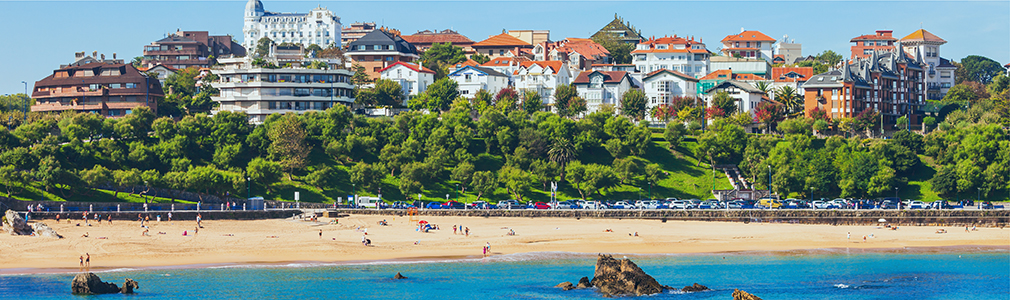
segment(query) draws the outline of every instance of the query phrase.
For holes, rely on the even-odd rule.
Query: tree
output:
[[[821,133],[824,131],[828,130],[830,127],[830,123],[824,120],[815,120],[813,124],[813,128],[817,133]]]
[[[647,99],[643,91],[639,89],[633,89],[623,93],[621,100],[621,113],[632,118],[636,121],[643,119],[645,115],[646,111]]]
[[[471,107],[476,110],[477,110],[478,114],[483,115],[489,108],[493,107],[492,102],[494,97],[488,91],[484,89],[479,89],[476,93],[471,101]]]
[[[4,165],[0,167],[0,183],[6,188],[7,196],[9,199],[15,187],[19,187],[25,184],[26,182],[24,171],[16,169],[13,165]]]
[[[783,105],[767,101],[763,101],[758,104],[756,112],[755,111],[756,119],[764,125],[766,133],[770,133],[775,124],[782,120],[785,116],[785,110]]]
[[[143,61],[144,57],[142,56],[137,56],[139,57],[134,57],[131,62],[131,65],[135,68],[141,68],[143,65]]]
[[[665,104],[661,104],[652,108],[651,114],[654,119],[661,120],[668,123],[671,118],[677,118],[677,110],[673,106]]]
[[[335,171],[331,168],[327,166],[323,166],[308,174],[305,179],[308,184],[315,187],[320,189],[321,191],[325,191],[334,184],[336,180],[336,176]]]
[[[373,105],[385,106],[402,107],[403,105],[403,90],[400,84],[395,81],[387,79],[380,79],[375,82],[375,86],[372,90],[374,101]]]
[[[258,157],[250,162],[246,168],[246,176],[252,181],[261,184],[268,192],[272,192],[272,185],[280,181],[283,174],[283,172],[281,164]]]
[[[718,121],[710,127],[713,129],[704,133],[698,140],[698,148],[696,148],[699,164],[705,157],[713,164],[736,164],[741,160],[743,152],[747,142],[743,128],[737,125],[731,124],[727,124]]]
[[[923,118],[924,131],[927,132],[929,128],[932,128],[936,126],[937,122],[936,123],[936,118],[931,116],[926,116],[928,117]]]
[[[823,62],[829,66],[835,66],[841,61],[843,57],[839,54],[838,54],[831,50],[826,50],[817,55],[817,60]]]
[[[356,89],[360,89],[361,86],[366,84],[372,82],[372,80],[368,75],[364,67],[356,63],[352,65],[351,70],[355,74],[351,76],[350,81],[356,88]]]
[[[433,70],[437,70],[466,60],[466,57],[462,47],[457,46],[453,46],[451,42],[445,43],[435,43],[428,49],[423,52],[421,58],[425,67]],[[438,76],[434,79],[438,80],[445,77],[443,76]]]
[[[477,202],[486,194],[491,195],[498,188],[497,179],[494,173],[490,171],[479,171],[474,173],[471,179],[470,186],[473,191],[477,194]]]
[[[471,180],[472,176],[474,172],[474,165],[469,162],[463,162],[455,166],[451,174],[451,179],[460,183],[465,187]]]
[[[537,91],[533,90],[527,90],[523,92],[522,103],[522,107],[524,111],[528,114],[532,114],[543,109],[543,101],[540,95]]]
[[[976,103],[980,100],[987,99],[989,95],[984,86],[977,82],[969,81],[965,81],[950,88],[942,100],[947,103],[957,102],[962,103]]]
[[[941,196],[949,198],[956,194],[957,190],[957,173],[953,166],[948,165],[940,168],[939,170],[930,181],[932,186],[932,190]]]
[[[350,178],[351,182],[365,189],[365,190],[374,191],[378,188],[381,183],[382,178],[385,177],[384,171],[378,166],[362,162],[360,162],[351,167]]]
[[[632,62],[631,51],[635,49],[636,44],[630,43],[625,43],[617,34],[610,32],[603,32],[593,36],[592,40],[606,49],[610,54],[615,64],[629,64]]]
[[[959,70],[961,74],[955,74],[957,82],[955,83],[959,84],[964,81],[972,81],[987,84],[994,78],[1004,73],[1006,69],[999,63],[993,60],[983,56],[973,55],[969,55],[961,60],[960,63]]]
[[[669,144],[669,148],[673,150],[677,149],[680,145],[687,131],[683,123],[677,122],[668,123],[664,132],[664,138]]]
[[[566,180],[574,186],[579,192],[583,200],[588,198],[602,189],[606,189],[615,186],[617,181],[613,171],[610,167],[596,164],[591,164],[585,165],[577,161],[569,164],[566,168]]]
[[[480,64],[488,63],[487,62],[491,60],[488,56],[483,55],[479,53],[475,53],[469,58]]]
[[[586,112],[588,108],[586,100],[581,97],[576,97],[571,99],[568,109],[568,116],[577,116],[581,115]]]
[[[555,112],[559,115],[563,117],[568,117],[572,115],[569,108],[573,99],[578,97],[577,90],[573,85],[567,84],[561,84],[563,85],[558,85],[554,92],[554,97],[555,101],[554,106]]]
[[[767,94],[771,89],[771,86],[769,81],[758,81],[753,84],[754,87],[762,92]]]
[[[509,87],[507,87],[499,91],[494,98],[495,106],[499,111],[506,114],[514,109],[519,98],[517,91]]]
[[[774,100],[784,105],[788,114],[802,111],[803,102],[802,104],[803,97],[791,86],[781,86],[773,91],[774,96]]]
[[[808,135],[812,133],[812,127],[814,122],[812,119],[800,118],[794,119],[789,119],[782,121],[778,124],[778,131],[784,134],[806,134]]]
[[[514,198],[519,201],[523,201],[523,195],[530,189],[530,174],[527,172],[515,167],[506,165],[499,172],[499,181]]]
[[[712,104],[712,108],[717,108],[724,114],[729,114],[737,111],[736,99],[731,97],[726,91],[720,91],[713,97]]]
[[[410,109],[426,109],[430,111],[447,111],[452,103],[459,97],[458,82],[448,78],[443,78],[436,81],[428,87],[427,91],[421,96],[410,99]]]
[[[125,187],[131,187],[131,195],[134,193],[132,188],[142,183],[142,172],[136,169],[130,169],[128,170],[116,170],[112,172],[114,182],[117,187],[114,191],[114,197],[118,197],[118,193]]]
[[[623,184],[627,183],[636,176],[639,171],[640,166],[639,165],[636,157],[630,157],[626,158],[616,158],[613,162],[613,168],[615,173],[620,180],[620,183]]]
[[[272,44],[273,46],[273,41],[267,37],[263,37],[257,41],[257,43],[254,54],[257,57],[265,57],[269,55]]]
[[[269,124],[269,136],[272,141],[269,148],[270,157],[275,160],[279,161],[282,166],[286,169],[290,181],[294,171],[305,167],[308,155],[311,150],[306,143],[306,133],[300,117],[296,114],[287,114],[274,121]]]

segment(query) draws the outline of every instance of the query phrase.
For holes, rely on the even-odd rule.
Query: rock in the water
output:
[[[578,288],[580,289],[585,288],[590,288],[593,286],[588,277],[582,277],[579,281],[577,287]]]
[[[663,286],[658,283],[653,277],[645,273],[635,264],[628,259],[618,260],[609,255],[599,255],[595,270],[594,277],[591,282],[592,285],[597,287],[601,293],[607,296],[624,296],[633,295],[637,296],[655,294],[663,291]]]
[[[4,230],[9,234],[14,235],[30,235],[32,232],[32,228],[28,226],[25,220],[16,212],[12,210],[7,210],[0,221]]]
[[[408,278],[402,275],[400,274],[402,273],[397,272],[395,276],[394,275],[394,279],[406,279]]]
[[[91,295],[96,294],[108,294],[121,292],[121,289],[116,284],[103,282],[101,280],[96,274],[88,272],[90,273],[81,273],[76,275],[72,282],[72,290],[73,294]]]
[[[732,296],[734,300],[762,300],[762,299],[756,296],[741,290],[735,289],[732,295]]]
[[[570,282],[566,282],[568,281],[564,282],[563,282],[555,286],[555,287],[560,288],[565,291],[570,290],[575,288],[573,284]]]
[[[31,226],[36,236],[50,237],[59,238],[64,238],[56,232],[50,227],[43,223],[33,223]]]
[[[709,288],[703,285],[697,284],[699,283],[694,283],[694,284],[690,286],[685,286],[684,288],[680,289],[685,292],[694,292],[710,290]]]
[[[134,293],[133,289],[139,289],[139,284],[135,281],[131,279],[127,278],[124,283],[123,287],[121,289],[121,293],[124,294],[132,294]]]

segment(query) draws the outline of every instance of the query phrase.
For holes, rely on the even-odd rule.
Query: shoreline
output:
[[[105,273],[137,271],[205,269],[240,268],[287,268],[378,265],[413,264],[449,263],[531,261],[553,259],[568,259],[591,258],[599,253],[551,251],[553,252],[533,252],[501,254],[485,258],[478,256],[406,257],[373,260],[317,261],[308,260],[227,262],[202,264],[157,265],[126,267],[109,267],[93,269],[89,272],[98,274]],[[842,255],[895,254],[915,255],[920,254],[973,254],[1010,253],[1010,246],[972,245],[957,245],[955,246],[940,246],[889,248],[833,248],[799,249],[771,251],[733,251],[698,253],[606,253],[612,255],[630,256],[641,258],[652,258],[672,256],[785,256]],[[14,276],[48,274],[72,274],[80,272],[74,269],[58,268],[14,268],[6,269],[0,268],[0,276]],[[517,256],[531,256],[526,258],[508,259]]]
[[[0,235],[0,275],[78,272],[78,256],[91,254],[92,270],[102,271],[115,270],[229,267],[247,265],[340,265],[474,260],[481,261],[481,249],[488,243],[492,248],[490,260],[519,259],[562,253],[568,257],[606,253],[630,255],[797,255],[871,253],[904,253],[1010,251],[1010,230],[982,226],[974,231],[960,231],[965,227],[943,226],[902,226],[897,231],[878,226],[683,221],[547,218],[425,216],[421,218],[441,228],[425,233],[416,230],[417,219],[392,216],[352,215],[340,218],[336,225],[321,217],[318,222],[284,219],[239,221],[229,220],[205,220],[197,235],[192,234],[196,226],[195,220],[153,221],[148,223],[150,236],[145,236],[138,221],[115,221],[114,225],[93,223],[91,227],[78,220],[56,224],[49,220],[42,221],[64,236],[64,239]],[[453,224],[471,230],[469,236],[452,230]],[[373,241],[371,246],[362,246],[363,236]],[[942,227],[949,233],[934,233]],[[390,226],[377,225],[385,219]]]

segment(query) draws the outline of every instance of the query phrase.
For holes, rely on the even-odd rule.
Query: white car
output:
[[[923,209],[927,208],[927,206],[924,202],[916,200],[917,201],[910,201],[909,206],[908,204],[908,209]]]
[[[826,202],[818,200],[819,201],[813,201],[812,204],[813,208],[818,209],[827,209],[831,205]]]
[[[658,209],[659,205],[659,201],[655,200],[640,200],[642,201],[637,201],[635,205],[635,208],[640,209]]]
[[[590,209],[594,210],[601,209],[606,209],[607,207],[606,205],[599,201],[579,201],[579,204],[582,209]]]
[[[612,208],[617,209],[632,209],[636,208],[631,204],[626,201],[618,201],[613,204]]]
[[[679,200],[674,200],[676,201],[671,201],[669,204],[669,208],[672,209],[686,209],[692,206],[687,201]]]

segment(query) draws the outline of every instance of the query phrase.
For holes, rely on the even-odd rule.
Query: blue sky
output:
[[[353,22],[375,22],[409,34],[426,29],[437,30],[452,28],[477,42],[505,29],[549,29],[553,40],[569,37],[587,37],[612,20],[615,12],[640,29],[645,36],[688,35],[703,38],[710,50],[715,51],[723,37],[740,31],[740,27],[760,31],[778,40],[785,34],[803,45],[804,56],[830,49],[848,58],[851,38],[881,29],[890,29],[900,38],[922,27],[948,41],[941,49],[941,57],[958,60],[968,55],[983,55],[1006,65],[1010,60],[1010,1],[953,2],[931,1],[858,2],[848,1],[509,1],[264,1],[264,7],[270,12],[306,12],[319,4],[335,12],[346,26]],[[0,1],[0,19],[4,42],[0,49],[0,94],[20,93],[25,89],[20,81],[27,81],[30,90],[33,83],[47,76],[60,65],[72,62],[74,52],[117,53],[122,59],[142,55],[142,47],[178,29],[209,32],[213,35],[241,36],[244,1]]]

